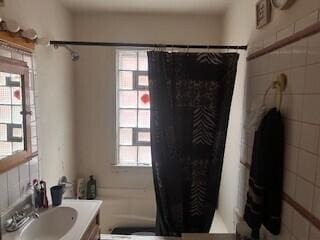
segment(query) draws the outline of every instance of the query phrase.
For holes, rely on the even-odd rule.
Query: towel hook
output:
[[[266,91],[264,95],[263,101],[263,105],[265,105],[266,99],[267,96],[270,90],[273,89],[277,90],[276,98],[277,106],[278,111],[280,111],[282,103],[283,92],[285,91],[287,84],[287,78],[286,74],[285,74],[281,73],[283,74],[278,75],[276,80],[271,83],[271,84]]]

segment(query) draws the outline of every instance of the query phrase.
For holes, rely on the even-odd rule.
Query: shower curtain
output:
[[[183,233],[192,232],[209,232],[217,203],[227,130],[230,108],[233,92],[238,59],[238,53],[173,53],[152,51],[148,52],[150,96],[151,100],[151,139],[152,163],[157,206],[156,233],[162,236],[179,236]]]

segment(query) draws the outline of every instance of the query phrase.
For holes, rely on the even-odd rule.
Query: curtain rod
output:
[[[133,43],[127,43],[105,42],[95,42],[75,41],[50,41],[50,45],[65,45],[86,46],[96,46],[117,47],[129,47],[160,48],[178,48],[199,49],[226,49],[243,50],[247,50],[247,46],[245,45],[240,46],[234,45],[195,45],[173,44],[165,44]]]

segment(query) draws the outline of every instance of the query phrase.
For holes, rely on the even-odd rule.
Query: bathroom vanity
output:
[[[78,239],[81,240],[98,240],[100,235],[99,222],[99,211],[102,201],[92,200],[63,200],[62,205],[44,210],[40,211],[38,219],[30,220],[27,224],[17,231],[3,234],[3,240],[22,240],[49,239],[72,240]]]
[[[231,234],[212,234],[201,235],[185,234],[182,238],[149,236],[120,235],[102,234],[100,239],[99,212],[102,201],[96,200],[64,200],[60,206],[39,211],[39,217],[31,220],[17,231],[4,233],[1,240],[39,240],[43,239],[76,240],[145,240],[221,240],[235,240],[235,235]]]

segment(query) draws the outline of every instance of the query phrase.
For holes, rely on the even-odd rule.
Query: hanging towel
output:
[[[244,218],[253,231],[253,235],[258,239],[259,230],[262,224],[272,233],[276,235],[280,233],[281,218],[283,179],[284,138],[284,126],[281,114],[275,107],[274,109],[269,110],[262,120],[259,127],[255,133],[254,143],[252,155],[252,162],[250,171],[249,188],[247,195],[247,202],[246,204]]]

